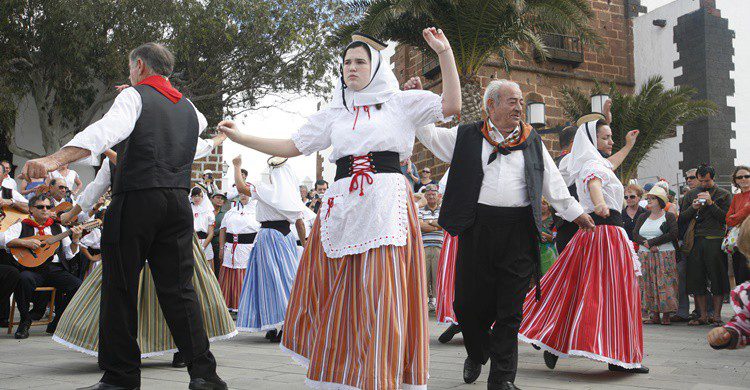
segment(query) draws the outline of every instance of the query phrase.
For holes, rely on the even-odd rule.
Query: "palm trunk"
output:
[[[461,76],[461,86],[462,108],[460,123],[469,123],[482,120],[483,100],[483,89],[479,80],[476,76]]]

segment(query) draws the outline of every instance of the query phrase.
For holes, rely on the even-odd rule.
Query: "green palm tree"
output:
[[[433,26],[441,28],[451,42],[461,80],[463,106],[462,121],[472,121],[481,118],[482,88],[477,77],[480,70],[491,57],[496,56],[508,72],[513,52],[527,58],[533,50],[543,55],[547,54],[542,37],[542,33],[556,33],[580,36],[584,43],[601,44],[601,40],[590,25],[593,14],[588,0],[355,0],[347,4],[349,15],[355,15],[353,20],[340,28],[336,37],[340,43],[346,42],[354,31],[358,30],[383,38],[418,47],[426,54],[430,53],[420,33],[423,28]]]
[[[665,139],[675,133],[676,128],[693,120],[715,114],[717,106],[709,100],[693,100],[696,90],[692,88],[678,86],[673,88],[666,88],[661,76],[652,76],[640,88],[636,94],[624,94],[616,88],[614,83],[610,84],[608,93],[612,101],[612,128],[615,145],[623,145],[626,132],[635,129],[641,130],[637,141],[627,158],[620,167],[618,172],[622,182],[626,183],[637,174],[638,166],[650,151]],[[589,94],[585,94],[581,90],[565,86],[561,88],[563,109],[568,118],[577,118],[590,112],[589,96],[603,91],[602,85],[596,84]]]

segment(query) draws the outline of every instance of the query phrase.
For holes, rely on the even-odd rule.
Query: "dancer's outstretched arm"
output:
[[[228,138],[237,143],[265,154],[281,157],[289,158],[298,156],[302,154],[297,148],[291,139],[273,139],[254,136],[249,134],[241,133],[235,123],[231,121],[226,120],[219,123],[218,130],[225,134]]]
[[[238,193],[243,194],[248,196],[252,196],[251,190],[242,176],[241,167],[242,161],[240,155],[237,155],[232,161],[234,167],[234,171],[235,185]]]

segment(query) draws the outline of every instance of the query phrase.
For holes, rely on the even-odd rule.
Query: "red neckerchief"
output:
[[[169,81],[165,77],[157,75],[147,77],[136,85],[148,85],[152,87],[167,98],[174,103],[176,103],[182,98],[182,94],[178,90],[173,87]]]
[[[35,221],[29,218],[26,218],[21,222],[27,225],[37,229],[38,231],[38,235],[45,235],[44,230],[45,228],[50,226],[54,224],[54,220],[52,218],[48,218],[43,225],[40,225]]]
[[[559,157],[561,158],[565,156],[566,155],[570,154],[570,151],[568,150],[564,150],[560,153]]]

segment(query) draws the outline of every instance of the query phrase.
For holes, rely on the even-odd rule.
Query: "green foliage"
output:
[[[648,153],[664,139],[675,133],[677,127],[696,119],[716,114],[716,104],[707,100],[692,100],[697,90],[678,86],[672,89],[665,87],[661,76],[652,76],[640,88],[637,94],[623,94],[613,83],[609,87],[608,93],[612,101],[612,128],[615,145],[623,145],[627,132],[634,129],[641,131],[634,147],[619,169],[619,175],[622,181],[626,182],[637,175],[638,166]],[[598,83],[588,94],[568,86],[561,88],[563,108],[567,117],[573,121],[581,116],[590,112],[590,95],[604,90]]]
[[[113,85],[128,83],[127,53],[141,43],[156,41],[166,44],[175,54],[176,64],[172,82],[202,110],[213,123],[225,114],[256,108],[263,97],[283,92],[323,94],[332,88],[326,76],[330,71],[334,53],[327,45],[340,11],[339,0],[172,0],[158,1],[136,0],[5,0],[0,3],[0,84],[13,89],[16,104],[22,96],[31,95],[39,112],[45,152],[55,151],[62,141],[95,120],[100,110],[117,95]],[[17,148],[13,151],[28,157],[35,153]]]
[[[593,14],[589,1],[584,0],[358,0],[348,3],[350,13],[362,16],[339,28],[337,35],[340,40],[347,40],[353,31],[358,29],[385,39],[389,39],[427,49],[421,35],[421,29],[431,26],[441,28],[451,42],[460,74],[464,77],[476,76],[478,72],[491,56],[496,55],[508,71],[512,52],[528,58],[529,47],[546,54],[540,33],[561,33],[580,36],[584,42],[600,44],[601,40],[590,25]]]

